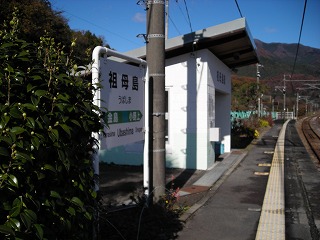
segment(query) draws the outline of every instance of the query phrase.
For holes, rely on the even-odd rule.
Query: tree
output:
[[[106,45],[104,40],[103,37],[98,37],[90,32],[91,31],[73,31],[72,37],[76,40],[76,44],[74,48],[74,54],[77,58],[77,62],[79,65],[88,64],[91,62],[93,47]]]
[[[250,110],[249,107],[250,105],[255,106],[256,106],[257,101],[256,94],[256,89],[257,89],[255,80],[253,79],[249,79],[242,77],[238,78],[234,76],[233,75],[232,84],[232,109],[233,111],[238,110]]]
[[[11,20],[11,15],[15,7],[19,10],[20,15],[19,19],[21,27],[20,30],[19,37],[29,42],[38,42],[40,37],[46,34],[51,37],[54,37],[56,42],[60,42],[67,46],[71,41],[71,30],[68,25],[67,21],[59,12],[52,10],[50,2],[46,0],[0,0],[1,9],[0,10],[0,20],[1,24],[4,20]]]
[[[246,77],[232,76],[232,105],[231,107],[233,111],[240,110],[246,110],[244,111],[251,110],[249,106],[256,108],[258,99],[257,98],[257,86],[256,79],[255,79],[251,77]],[[264,94],[268,92],[269,92],[268,86],[264,83],[262,82],[261,81],[259,85],[260,93]]]
[[[102,127],[100,120],[100,110],[93,103],[93,91],[96,87],[84,78],[69,74],[73,68],[77,70],[72,57],[64,52],[63,44],[57,44],[51,36],[40,37],[40,43],[28,43],[18,37],[20,21],[15,12],[13,18],[0,32],[0,154],[1,158],[0,173],[0,239],[89,239],[92,234],[96,200],[96,193],[93,189],[94,183],[94,177],[92,163],[92,154],[95,141],[92,137],[92,132],[98,132]]]
[[[28,42],[38,42],[40,38],[45,35],[54,38],[56,43],[61,43],[65,46],[64,51],[68,53],[70,50],[70,42],[76,39],[76,44],[72,50],[75,57],[75,60],[78,65],[88,65],[91,61],[91,53],[95,46],[107,46],[106,42],[103,37],[98,37],[89,31],[75,31],[71,30],[66,19],[62,16],[60,12],[53,10],[49,1],[47,0],[0,0],[0,24],[5,20],[10,21],[14,8],[19,9],[19,19],[21,28],[17,34],[20,38]]]

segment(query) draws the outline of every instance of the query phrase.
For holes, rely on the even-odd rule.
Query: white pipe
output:
[[[104,50],[104,48],[100,47],[95,47],[92,54],[92,70],[91,68],[92,76],[92,83],[95,88],[99,82],[99,77],[100,65],[99,56]],[[93,147],[94,152],[93,155],[93,165],[95,180],[95,191],[99,191],[99,185],[100,185],[98,176],[99,176],[100,171],[99,170],[99,157],[98,152],[101,145],[101,142],[100,137],[98,133],[93,133],[93,137],[98,140],[97,146],[96,143]],[[100,96],[101,93],[99,88],[98,90],[94,91],[94,94],[93,103],[100,108],[101,107]]]
[[[144,60],[140,58],[132,57],[121,53],[105,47],[98,46],[93,50],[92,59],[92,60],[97,59],[95,58],[99,59],[99,55],[102,54],[107,54],[107,56],[112,56],[129,61],[143,66],[145,67],[147,66],[147,62]]]
[[[149,85],[148,72],[146,73],[145,84],[145,132],[144,150],[143,155],[143,186],[145,190],[144,192],[146,196],[150,196],[151,186],[149,186]]]
[[[142,59],[129,56],[123,54],[107,48],[102,46],[98,46],[94,48],[92,55],[92,70],[91,68],[92,76],[92,83],[95,87],[99,83],[100,67],[100,56],[103,54],[107,54],[107,56],[113,56],[122,59],[138,64],[143,67],[147,68],[147,62]],[[146,95],[145,100],[145,119],[146,133],[145,138],[144,159],[144,165],[145,163],[144,169],[144,186],[147,186],[148,182],[148,169],[145,168],[148,167],[148,152],[146,154],[145,152],[148,151],[148,117],[149,116],[148,111],[148,82],[146,79],[145,88]],[[95,145],[94,148],[95,152],[93,156],[93,162],[94,174],[99,177],[99,160],[98,151],[101,146],[101,142],[100,137],[98,133],[93,133],[93,137],[98,140],[98,146]],[[93,101],[96,106],[101,107],[101,103],[100,99],[101,95],[100,89],[94,92],[94,97]],[[98,191],[99,189],[99,182],[97,179],[95,185],[95,190]]]

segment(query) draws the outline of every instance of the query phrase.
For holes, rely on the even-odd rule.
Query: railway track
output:
[[[320,162],[320,115],[315,115],[317,116],[309,117],[303,120],[302,125],[302,129],[303,133],[311,148],[317,157],[319,162]]]

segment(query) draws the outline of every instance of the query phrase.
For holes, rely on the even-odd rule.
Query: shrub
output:
[[[269,126],[269,122],[268,121],[263,119],[259,119],[259,123],[260,127],[268,127]]]
[[[273,126],[274,124],[274,122],[271,114],[263,118],[265,120],[268,122],[269,126]]]
[[[64,53],[64,47],[55,43],[54,39],[49,37],[42,37],[39,44],[29,43],[17,38],[19,20],[15,13],[9,24],[5,24],[0,33],[0,153],[1,157],[0,168],[0,239],[89,239],[92,235],[93,218],[96,194],[93,188],[94,182],[91,155],[92,148],[95,141],[92,137],[92,132],[98,132],[101,128],[100,118],[98,108],[92,103],[94,86],[83,78],[67,74],[72,68],[76,69],[71,56]]]

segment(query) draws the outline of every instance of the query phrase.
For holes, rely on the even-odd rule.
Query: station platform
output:
[[[191,186],[181,189],[182,197],[189,198],[194,195],[202,195],[200,200],[192,204],[192,207],[181,218],[185,225],[178,238],[186,240],[191,239],[217,239],[221,240],[244,239],[319,239],[319,225],[320,217],[318,204],[319,200],[320,173],[306,151],[295,128],[295,121],[285,122],[279,122],[258,139],[253,142],[245,151],[234,150],[218,165],[210,170]],[[301,178],[301,174],[312,177]],[[207,188],[205,193],[200,192]]]
[[[179,195],[180,204],[191,207],[179,218],[185,225],[178,235],[177,239],[186,240],[199,239],[203,240],[268,239],[299,239],[310,240],[319,239],[320,217],[320,172],[304,146],[297,131],[299,127],[294,120],[286,123],[277,122],[274,126],[263,133],[245,149],[234,149],[229,153],[223,154],[210,170],[202,171],[175,169],[167,169],[166,176],[168,189],[172,184],[180,188]],[[143,182],[142,167],[109,166],[101,168],[101,191],[108,191],[105,195],[108,200],[113,199],[121,204],[130,204],[129,197]]]

